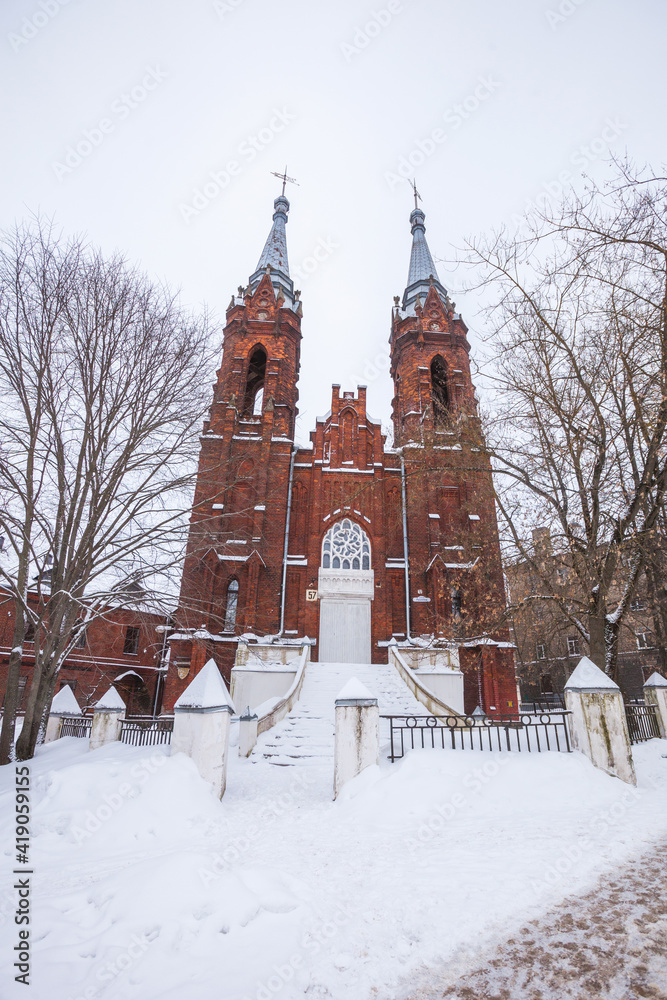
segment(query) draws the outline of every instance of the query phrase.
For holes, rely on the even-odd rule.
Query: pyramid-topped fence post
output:
[[[624,703],[620,689],[616,683],[587,657],[583,657],[565,685],[565,705],[570,713],[570,725],[573,747],[585,754],[596,767],[631,784],[637,784],[632,755]]]
[[[64,718],[82,717],[82,711],[70,686],[65,684],[54,697],[51,705],[45,733],[44,743],[52,742],[60,738],[62,723]]]
[[[175,703],[174,710],[174,725],[171,746],[171,754],[183,752],[193,760],[201,776],[212,785],[217,798],[222,798],[225,792],[231,718],[235,710],[231,697],[216,663],[210,658]]]
[[[124,702],[113,685],[95,705],[91,730],[89,749],[93,750],[120,739],[122,727],[122,723],[125,718],[126,706]]]
[[[660,734],[662,738],[667,738],[667,679],[655,671],[643,686],[646,705],[653,705],[657,711],[658,724],[660,729]]]

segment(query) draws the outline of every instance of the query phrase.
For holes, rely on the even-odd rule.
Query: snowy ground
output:
[[[667,842],[663,842],[658,848],[620,866],[584,896],[569,897],[542,916],[528,922],[488,952],[483,962],[467,969],[459,976],[455,968],[445,966],[442,970],[425,973],[423,989],[417,988],[410,1000],[524,1000],[644,1000],[664,1000],[667,996],[667,881],[665,874]]]
[[[585,895],[602,875],[667,838],[667,740],[633,748],[640,782],[636,790],[596,770],[579,754],[495,754],[467,751],[418,751],[399,763],[366,771],[333,803],[331,766],[278,767],[261,758],[232,759],[226,796],[218,803],[187,757],[166,758],[157,750],[114,745],[89,753],[84,741],[68,738],[40,749],[32,764],[33,968],[31,988],[13,984],[12,949],[18,932],[13,922],[13,766],[0,769],[1,844],[4,852],[0,949],[0,997],[39,1000],[134,1000],[293,1000],[298,997],[361,1000],[411,997],[423,987],[425,974],[459,962],[458,969],[477,969],[489,949],[569,895]]]

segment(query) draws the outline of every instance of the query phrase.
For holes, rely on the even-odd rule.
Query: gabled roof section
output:
[[[256,288],[265,273],[270,274],[272,283],[275,287],[282,287],[292,298],[294,290],[293,282],[290,278],[286,237],[286,226],[290,204],[286,196],[282,195],[274,200],[273,223],[257,265],[255,272],[250,276],[249,283],[252,290]]]
[[[425,298],[431,286],[435,287],[442,301],[447,304],[448,298],[447,291],[440,281],[436,267],[425,236],[425,213],[419,208],[415,208],[410,215],[411,228],[413,240],[412,245],[407,285],[403,297],[403,310],[412,304],[418,296]]]

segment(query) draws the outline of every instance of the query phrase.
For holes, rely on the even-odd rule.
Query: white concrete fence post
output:
[[[176,702],[174,708],[174,725],[171,744],[171,755],[182,751],[193,760],[201,776],[212,785],[218,798],[222,798],[225,791],[231,717],[235,710],[229,693],[215,661],[210,658]]]
[[[244,715],[239,716],[239,756],[248,758],[257,742],[258,732],[258,716],[250,711],[249,706]]]
[[[342,689],[335,701],[334,799],[338,797],[343,785],[368,767],[379,763],[379,715],[378,700],[354,677]]]
[[[93,750],[120,739],[122,723],[125,718],[126,707],[124,702],[113,685],[95,705],[91,730],[89,749]]]
[[[656,707],[661,738],[667,738],[667,680],[655,671],[643,686],[646,705],[652,705]]]
[[[609,774],[634,785],[636,780],[623,698],[618,685],[588,658],[583,656],[565,686],[566,707],[571,714],[570,727],[573,747],[587,755],[594,765]]]
[[[52,742],[60,738],[62,722],[64,718],[81,717],[83,713],[70,686],[66,684],[53,698],[45,732],[44,743]]]

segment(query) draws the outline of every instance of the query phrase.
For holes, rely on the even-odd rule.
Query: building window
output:
[[[266,371],[267,355],[263,348],[259,347],[253,353],[250,358],[242,410],[243,416],[261,415],[263,402],[263,391]]]
[[[443,360],[440,356],[436,356],[431,363],[431,392],[433,409],[434,425],[438,427],[445,425],[450,406],[447,380],[447,372],[445,364]]]
[[[339,416],[339,455],[343,464],[351,464],[354,460],[356,428],[358,418],[352,410],[348,409]]]
[[[639,596],[635,596],[632,601],[630,606],[632,611],[638,612],[646,610],[647,606],[647,602],[644,598]]]
[[[553,687],[552,678],[549,673],[541,674],[540,683],[541,694],[549,694],[553,693]]]
[[[452,616],[455,620],[461,618],[462,606],[462,592],[460,588],[453,587],[451,590],[451,600]]]
[[[325,535],[322,548],[322,565],[323,569],[346,570],[370,570],[370,561],[371,551],[369,538],[360,526],[347,518],[334,524]]]
[[[140,631],[138,627],[128,626],[126,629],[123,654],[136,655],[138,650]]]
[[[224,631],[233,631],[235,627],[237,614],[239,585],[238,580],[231,580],[227,588],[227,594],[224,627]]]
[[[82,626],[79,632],[75,642],[75,648],[85,648],[87,644],[87,627],[82,622],[77,623],[77,627]]]
[[[36,630],[34,621],[29,617],[26,626],[25,636],[24,641],[29,642],[34,642]]]
[[[542,660],[546,659],[546,647],[544,643],[538,643],[536,647],[537,653],[537,659]]]
[[[264,386],[261,386],[257,391],[254,398],[253,407],[253,416],[261,416],[263,409]]]
[[[636,634],[637,646],[640,649],[649,648],[653,646],[652,636],[652,632],[640,632]]]
[[[580,655],[580,641],[578,637],[568,637],[567,641],[568,649],[568,655]]]
[[[70,687],[73,693],[76,691],[77,683],[77,679],[71,680],[65,680],[61,681],[59,687],[59,691],[66,687]]]

